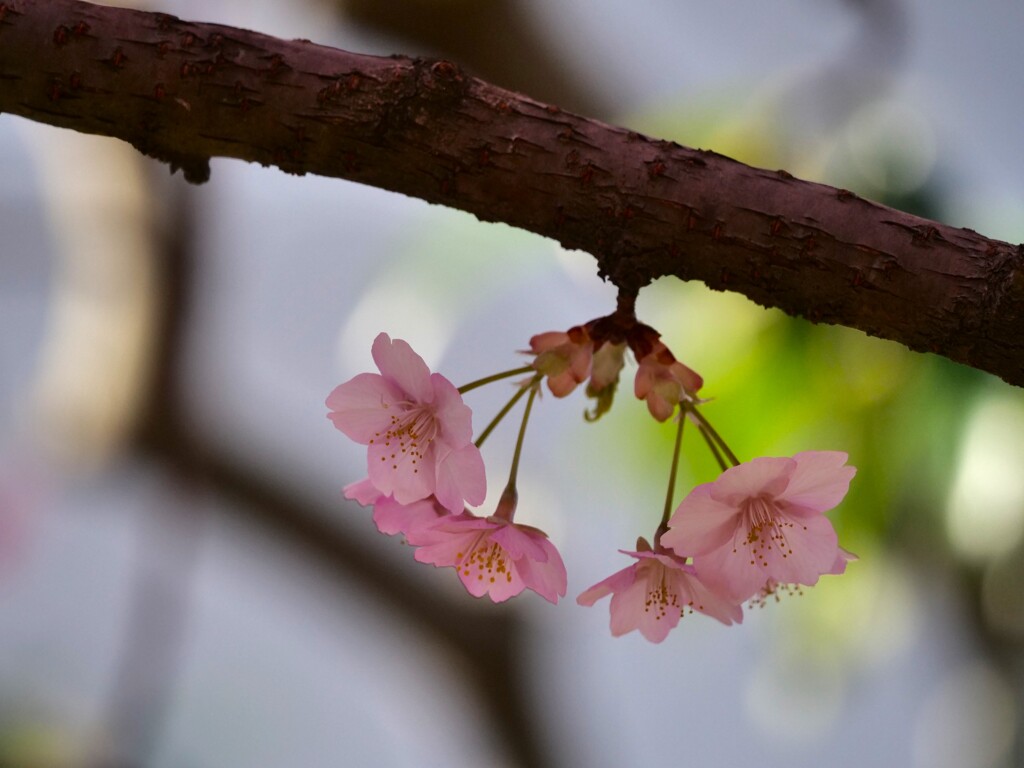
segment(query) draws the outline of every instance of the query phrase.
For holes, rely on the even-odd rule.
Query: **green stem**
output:
[[[536,394],[539,387],[540,377],[538,374],[528,386],[530,392],[518,435],[508,481],[503,491],[496,510],[493,516],[512,522],[517,504],[518,494],[516,483],[520,459],[526,428]],[[520,395],[525,390],[520,390]]]
[[[702,436],[706,442],[709,448],[720,467],[723,472],[729,468],[725,460],[722,456],[718,448],[703,425],[698,424],[698,427]]]
[[[735,466],[741,463],[722,438],[706,419],[696,408],[691,402],[684,406],[694,417],[702,428],[714,441],[733,465]]]
[[[516,444],[508,482],[506,486],[505,493],[515,490],[520,457],[527,424],[537,392],[540,378],[536,378],[529,386],[530,394],[525,409],[524,414]]]
[[[486,439],[494,429],[507,414],[522,397],[528,389],[534,389],[536,384],[541,378],[542,374],[537,374],[529,383],[518,388],[516,392],[506,405],[496,415],[475,441],[475,445],[480,448]]]
[[[478,387],[513,376],[535,371],[534,367],[526,366],[491,375],[474,381],[457,388],[460,394],[464,394]]]
[[[661,534],[668,529],[668,523],[672,510],[672,502],[674,495],[679,461],[681,453],[681,445],[686,412],[680,408],[678,420],[679,424],[675,441],[668,488],[662,518],[654,538],[654,546],[658,546]]]

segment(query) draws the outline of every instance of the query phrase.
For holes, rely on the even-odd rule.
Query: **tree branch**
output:
[[[758,303],[821,322],[846,325],[997,374],[1012,384],[1024,385],[1024,248],[893,210],[835,188],[797,180],[786,172],[751,168],[709,151],[693,150],[571,114],[470,77],[449,61],[364,56],[219,25],[185,22],[168,15],[104,7],[74,0],[10,0],[0,3],[0,110],[54,125],[120,138],[201,182],[208,176],[208,157],[223,156],[362,182],[470,212],[485,221],[504,221],[596,255],[602,275],[631,291],[666,273],[742,293]]]

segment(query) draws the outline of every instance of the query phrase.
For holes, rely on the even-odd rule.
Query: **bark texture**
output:
[[[69,0],[10,0],[0,3],[0,110],[57,126],[120,138],[200,183],[209,176],[208,158],[222,155],[279,167],[286,171],[340,177],[399,192],[530,230],[595,255],[602,274],[628,293],[667,273],[741,293],[753,300],[811,320],[845,325],[996,374],[1011,383],[1024,386],[1024,248],[893,210],[843,190],[798,180],[786,172],[753,168],[708,151],[694,150],[582,117],[469,77],[450,61],[356,55],[304,41],[287,41],[245,30]]]

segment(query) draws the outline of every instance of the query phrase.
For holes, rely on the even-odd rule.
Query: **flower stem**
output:
[[[459,394],[464,394],[478,387],[513,376],[534,371],[533,367],[528,365],[518,368],[491,375],[468,383],[458,388]]]
[[[654,537],[655,549],[659,545],[661,534],[668,529],[668,522],[671,514],[679,461],[681,453],[681,446],[685,416],[685,412],[681,407],[678,417],[679,424],[675,441],[668,488],[662,518]]]
[[[537,375],[530,383],[520,390],[519,395],[528,388],[530,393],[529,395],[518,435],[508,481],[503,491],[494,515],[507,521],[512,522],[518,499],[518,494],[516,483],[522,447],[528,420],[532,409],[532,404],[536,396],[541,376]]]
[[[528,386],[530,392],[525,409],[524,414],[516,444],[508,482],[506,486],[505,493],[515,490],[521,452],[528,420],[532,409],[532,405],[538,390],[539,380],[539,375]]]
[[[706,419],[696,408],[691,402],[684,406],[694,417],[703,432],[714,441],[731,463],[735,466],[741,463],[722,438]]]
[[[476,448],[480,448],[486,439],[494,429],[507,414],[522,397],[528,389],[535,389],[536,383],[540,381],[542,374],[537,373],[529,383],[518,388],[516,392],[509,401],[498,413],[492,420],[475,441]],[[520,373],[524,371],[518,371],[515,373]],[[529,368],[525,370],[533,370]]]
[[[702,436],[705,440],[709,448],[720,467],[723,472],[729,468],[726,462],[718,448],[704,426],[700,424],[698,424],[699,429]]]

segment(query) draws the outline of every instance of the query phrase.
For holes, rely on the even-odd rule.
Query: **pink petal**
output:
[[[598,600],[615,592],[620,592],[628,588],[637,578],[638,563],[626,567],[607,578],[595,584],[580,594],[577,598],[577,603],[582,606],[592,606]]]
[[[723,597],[712,592],[698,577],[695,570],[690,566],[684,566],[677,578],[679,583],[677,589],[681,596],[685,595],[686,605],[694,610],[709,616],[727,625],[735,623],[742,623],[743,613],[741,605],[732,602]]]
[[[345,498],[351,499],[356,501],[363,506],[369,506],[373,504],[383,497],[381,493],[368,478],[346,485],[343,490]]]
[[[711,591],[736,604],[742,603],[761,590],[767,580],[768,576],[757,561],[752,562],[752,558],[745,549],[736,551],[730,543],[706,554],[693,557],[693,566],[702,581]]]
[[[408,343],[400,339],[391,340],[387,333],[380,333],[372,344],[372,356],[383,376],[397,385],[415,402],[426,403],[431,402],[432,394],[429,369],[421,357],[413,351]]]
[[[567,333],[558,331],[550,331],[534,335],[530,340],[531,351],[535,354],[539,354],[569,342],[569,337]]]
[[[682,363],[677,361],[670,368],[672,375],[682,386],[684,391],[692,395],[697,393],[703,385],[703,380],[700,375]]]
[[[641,363],[635,376],[634,383],[634,394],[637,399],[645,400],[654,385],[654,371],[650,365],[645,365]]]
[[[646,579],[639,572],[639,565],[636,565],[638,579],[623,590],[613,593],[610,605],[610,628],[613,636],[620,636],[640,627],[643,617],[647,591]]]
[[[468,444],[472,441],[472,411],[465,403],[457,389],[446,377],[434,372],[429,379],[431,390],[431,401],[434,407],[434,414],[440,429],[438,438],[451,448],[456,449]]]
[[[439,516],[433,500],[421,500],[408,505],[401,505],[391,497],[385,497],[380,499],[374,506],[373,519],[380,532],[389,535],[401,533],[406,535],[415,530],[435,521]]]
[[[393,445],[371,444],[368,450],[368,472],[370,481],[385,495],[392,495],[400,504],[408,504],[430,496],[434,491],[436,468],[434,464],[434,452],[431,447],[418,459],[410,453],[401,451]]]
[[[646,400],[649,412],[658,422],[663,422],[669,419],[673,413],[678,400],[672,401],[665,399],[657,389],[652,389],[648,394]]]
[[[525,587],[512,568],[503,573],[486,573],[480,569],[455,566],[460,580],[471,595],[477,598],[489,593],[494,602],[501,602],[522,592]]]
[[[474,506],[482,503],[486,496],[486,473],[482,456],[478,448],[471,443],[459,449],[448,453],[443,460],[437,462],[435,470],[435,488],[434,493],[441,505],[454,514],[461,512],[467,503]]]
[[[441,516],[437,522],[419,531],[417,535],[417,543],[419,547],[414,558],[420,562],[433,564],[438,567],[453,566],[461,554],[468,553],[479,539],[486,535],[494,526],[486,520],[466,512],[455,515]]]
[[[839,546],[839,551],[835,562],[832,567],[827,573],[833,575],[840,575],[844,573],[848,562],[855,561],[859,559],[856,555]]]
[[[661,543],[681,556],[690,556],[711,551],[731,540],[736,528],[739,510],[716,500],[711,497],[713,483],[697,486],[682,501],[669,521],[669,529],[661,538]]]
[[[554,545],[545,539],[544,542],[546,550],[544,560],[526,558],[516,561],[516,570],[526,587],[532,590],[552,603],[557,604],[559,597],[564,597],[567,587],[567,576],[565,567],[560,555]]]
[[[782,584],[795,584],[814,585],[821,574],[829,573],[835,566],[839,553],[836,533],[830,521],[822,515],[813,517],[788,519],[780,515],[781,533],[785,536],[784,547],[772,546],[767,553],[768,566],[765,574]]]
[[[471,585],[472,578],[460,573],[460,577],[470,594],[477,597],[487,594],[494,603],[501,603],[523,592],[528,586],[514,567],[509,573],[489,575],[482,580],[477,577],[475,584]]]
[[[400,399],[402,394],[379,374],[363,373],[336,387],[327,398],[326,404],[331,410],[328,417],[340,431],[357,443],[367,444],[378,434],[387,430],[390,425],[390,414],[385,406]]]
[[[436,567],[447,567],[454,566],[457,560],[469,549],[472,542],[472,536],[446,536],[439,539],[429,536],[433,531],[432,527],[428,527],[419,531],[417,535],[417,549],[413,557],[419,562],[432,564]]]
[[[573,392],[579,383],[571,371],[568,370],[553,376],[547,376],[547,383],[552,395],[558,398],[565,397]]]
[[[542,562],[547,561],[548,551],[542,544],[548,540],[542,534],[524,530],[518,525],[501,522],[490,538],[495,541],[515,560],[527,558]]]
[[[576,346],[570,358],[570,371],[576,382],[580,383],[586,380],[590,374],[592,361],[592,348],[589,344]]]
[[[784,492],[779,495],[778,499],[796,507],[800,507],[817,512],[823,512],[831,509],[840,503],[848,491],[851,480],[856,473],[856,468],[844,465],[848,457],[847,453],[836,451],[808,451],[796,454],[793,458],[796,463],[796,467]]]
[[[663,580],[670,584],[674,580],[665,573],[667,569],[660,563],[649,565],[646,569],[646,579],[637,583],[644,586],[641,609],[636,615],[639,619],[638,628],[642,635],[651,642],[658,643],[662,642],[671,630],[677,626],[682,615],[681,605],[669,603],[665,605],[659,604],[652,593],[656,593]]]
[[[796,467],[796,462],[792,459],[784,457],[760,457],[728,469],[712,484],[711,497],[717,501],[737,507],[748,498],[759,496],[776,496],[785,489]]]

